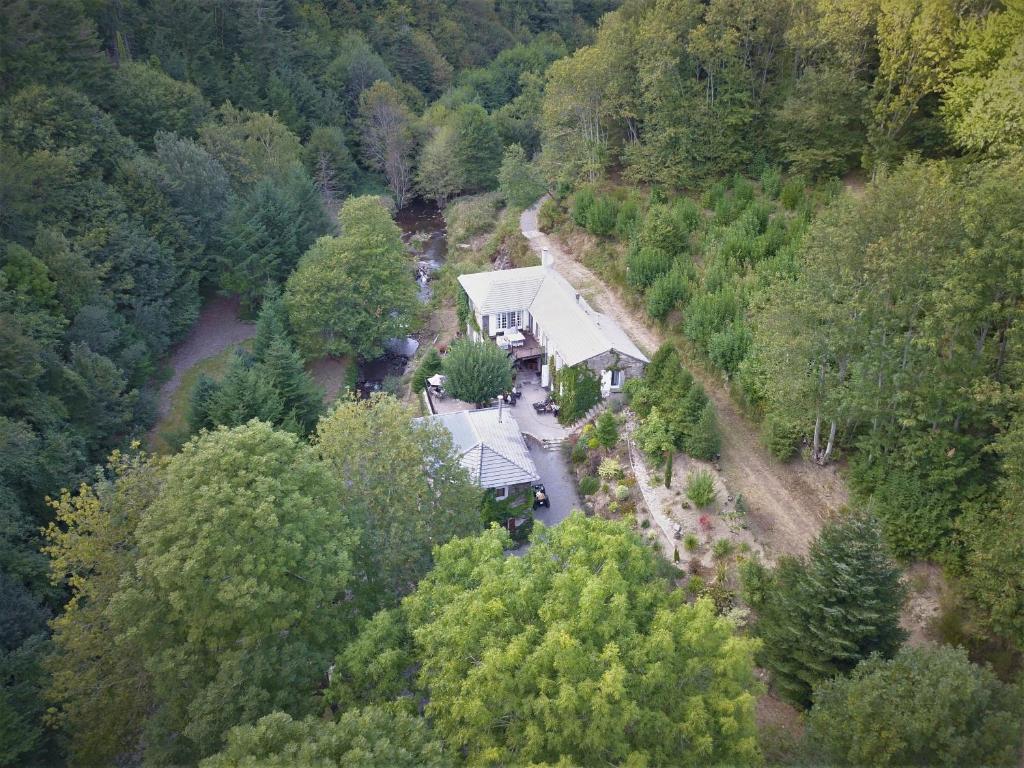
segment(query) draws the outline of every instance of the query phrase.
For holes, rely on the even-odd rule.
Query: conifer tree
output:
[[[827,525],[811,547],[808,559],[785,558],[780,561],[761,609],[756,633],[764,640],[760,661],[773,672],[775,688],[787,699],[802,706],[809,706],[813,685],[850,671],[862,660],[874,653],[889,659],[899,648],[905,635],[898,622],[904,594],[899,569],[888,557],[877,522],[865,513],[854,513],[843,521]]]
[[[291,417],[303,435],[315,426],[321,412],[323,395],[303,366],[301,358],[286,337],[278,337],[270,345],[259,368],[280,396],[284,414]]]
[[[595,423],[595,438],[599,446],[607,450],[611,450],[616,444],[619,438],[618,429],[614,415],[609,411],[605,411],[600,414]]]

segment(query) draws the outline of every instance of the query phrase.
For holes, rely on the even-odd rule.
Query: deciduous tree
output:
[[[495,344],[486,341],[476,342],[462,338],[451,345],[443,361],[443,370],[446,378],[445,388],[454,397],[469,403],[482,404],[490,402],[501,393],[510,389],[512,385],[512,365],[507,353]]]
[[[450,434],[438,423],[413,421],[414,412],[390,396],[377,394],[369,400],[344,400],[320,421],[314,442],[317,450],[335,476],[342,479],[336,502],[360,527],[366,535],[357,557],[361,587],[354,587],[370,605],[392,603],[411,590],[432,565],[431,549],[455,537],[479,531],[480,490],[472,483],[453,450]]]
[[[359,534],[345,510],[337,505],[338,478],[295,436],[254,420],[245,426],[209,432],[186,444],[167,466],[164,486],[136,527],[137,556],[133,578],[123,583],[108,609],[115,625],[114,639],[134,652],[152,685],[154,707],[147,711],[145,738],[147,760],[163,763],[192,761],[218,751],[225,730],[281,708],[301,716],[315,709],[313,693],[326,674],[332,652],[349,632],[351,617],[344,595],[352,586],[352,551]]]
[[[320,238],[302,258],[296,271],[288,280],[285,296],[285,303],[298,347],[307,359],[327,354],[351,354],[363,359],[374,359],[382,354],[386,340],[407,335],[412,325],[417,304],[417,293],[411,264],[403,246],[400,232],[387,211],[376,198],[365,196],[347,200],[340,212],[342,236]]]
[[[412,116],[397,90],[387,82],[378,81],[359,95],[359,122],[364,159],[371,167],[384,173],[391,191],[399,208],[403,207],[407,201],[413,185],[413,173],[412,154],[414,147],[414,137],[412,131]]]
[[[419,682],[430,695],[426,713],[452,750],[463,752],[469,762],[680,765],[740,764],[759,759],[753,713],[755,684],[752,657],[756,642],[738,635],[731,621],[717,615],[709,600],[686,605],[680,592],[670,590],[657,556],[625,525],[575,514],[555,528],[536,531],[530,551],[522,557],[507,557],[508,535],[496,528],[476,538],[458,539],[438,549],[436,567],[403,603],[420,661]]]

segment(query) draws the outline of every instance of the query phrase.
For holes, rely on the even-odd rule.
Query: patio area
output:
[[[515,406],[504,406],[517,423],[521,432],[541,442],[555,442],[563,440],[568,434],[568,430],[559,424],[556,417],[550,413],[536,413],[532,404],[547,398],[548,392],[537,383],[537,377],[533,372],[525,371],[520,373],[516,381],[516,387],[523,393]],[[475,405],[450,397],[442,399],[433,393],[429,393],[434,412],[441,414],[476,409]]]

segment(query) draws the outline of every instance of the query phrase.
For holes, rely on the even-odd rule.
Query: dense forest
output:
[[[227,0],[9,0],[0,7],[0,765],[754,765],[764,763],[1012,765],[1020,759],[1024,636],[1024,354],[1024,3],[1020,0]],[[413,410],[388,395],[326,405],[305,364],[328,354],[369,361],[423,320],[411,266],[392,213],[418,198],[441,206],[478,193],[515,213],[543,196],[541,228],[586,246],[581,259],[670,339],[629,394],[649,454],[716,455],[714,408],[682,366],[700,366],[722,377],[777,459],[843,466],[854,510],[826,526],[805,557],[746,563],[735,601],[676,588],[679,574],[626,524],[577,515],[537,534],[527,555],[507,558],[508,535],[482,526],[480,500],[443,429],[412,425]],[[191,393],[188,433],[164,456],[143,450],[167,356],[214,294],[238,295],[256,335],[219,380],[201,378]],[[910,647],[900,626],[901,566],[918,560],[940,564],[954,596],[946,644]],[[758,666],[770,671],[770,690],[805,714],[799,745],[774,751],[757,728]]]

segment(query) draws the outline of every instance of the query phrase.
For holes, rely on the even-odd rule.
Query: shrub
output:
[[[547,233],[553,230],[561,217],[561,213],[558,205],[555,200],[547,197],[541,205],[538,211],[538,226],[540,230]]]
[[[575,224],[586,229],[589,220],[590,212],[595,203],[595,195],[593,189],[587,186],[579,188],[573,197],[570,214]]]
[[[801,430],[799,426],[777,413],[769,413],[762,422],[761,429],[761,438],[762,442],[772,455],[781,460],[788,460],[795,452],[800,436]]]
[[[745,499],[741,493],[736,497],[735,508],[735,513],[739,516],[745,516],[749,514],[749,509]],[[748,547],[745,542],[742,546]]]
[[[657,204],[650,207],[637,229],[633,244],[643,248],[654,248],[673,256],[687,252],[689,243],[689,231],[683,228],[673,211],[667,205]]]
[[[469,197],[459,198],[448,205],[444,214],[447,226],[449,243],[455,244],[463,242],[474,236],[488,231],[494,228],[502,199],[500,193],[486,193]]]
[[[686,269],[680,267],[678,262],[669,272],[657,276],[646,291],[647,313],[654,320],[663,320],[674,310],[683,305],[689,300],[691,291],[691,281]]]
[[[723,329],[712,335],[708,342],[708,354],[713,363],[730,376],[734,375],[750,350],[753,341],[751,332],[742,320],[737,320],[730,323]]]
[[[705,209],[715,209],[720,201],[725,198],[726,188],[724,182],[717,182],[702,195],[702,203]]]
[[[636,200],[631,197],[620,204],[616,217],[615,228],[615,232],[618,237],[625,240],[632,236],[640,216],[640,210],[639,205]]]
[[[672,215],[679,229],[684,232],[691,233],[697,230],[704,219],[699,206],[692,200],[685,197],[681,197],[674,202],[672,209]]]
[[[630,491],[629,487],[623,484],[616,485],[615,494],[616,500],[621,501],[627,500],[630,496]]]
[[[644,518],[641,522],[641,528],[646,530],[650,528],[650,520],[646,518]]]
[[[426,380],[440,372],[442,368],[442,360],[436,348],[431,347],[412,376],[411,385],[414,392],[420,393],[426,388]]]
[[[715,491],[713,478],[709,472],[705,470],[695,472],[691,472],[687,480],[686,490],[687,497],[698,507],[704,507],[710,504],[715,498]]]
[[[781,190],[781,170],[777,167],[766,167],[761,174],[761,179],[762,189],[765,195],[771,199],[777,199]]]
[[[733,554],[734,548],[733,543],[727,539],[717,539],[712,546],[712,553],[714,558],[719,560],[727,558]]]
[[[757,609],[763,605],[772,581],[772,575],[768,568],[759,559],[749,558],[741,562],[738,569],[740,578],[741,590],[743,597],[750,606]]]
[[[737,172],[733,178],[732,186],[734,199],[739,203],[745,205],[751,202],[754,196],[754,189],[752,183]]]
[[[578,491],[583,496],[589,496],[594,494],[600,489],[600,482],[597,477],[590,475],[586,475],[579,479]]]
[[[627,281],[630,286],[639,291],[644,291],[660,276],[668,272],[672,268],[673,258],[665,251],[657,248],[640,246],[631,246],[627,258]]]
[[[712,293],[700,293],[690,303],[687,308],[684,332],[688,338],[707,350],[711,337],[735,319],[740,318],[740,305],[738,297],[732,289],[726,288]]]
[[[780,199],[784,207],[790,210],[796,210],[804,200],[805,184],[803,178],[799,176],[795,176],[786,182],[782,188],[780,195]]]
[[[737,202],[731,198],[724,197],[715,204],[713,223],[721,228],[734,222],[741,212],[741,208]]]
[[[588,231],[594,235],[603,237],[611,234],[615,229],[618,213],[618,203],[612,198],[608,196],[602,196],[595,199],[586,216],[586,221],[585,225]]]
[[[695,534],[689,533],[684,537],[683,542],[685,550],[691,553],[696,552],[699,547],[699,539]]]
[[[617,423],[615,417],[611,412],[606,410],[600,414],[595,423],[594,430],[594,440],[598,446],[607,450],[614,448],[618,441],[619,437]]]
[[[698,596],[704,591],[705,587],[704,579],[698,575],[694,575],[686,582],[685,589],[686,593],[691,596]]]
[[[621,479],[623,475],[623,471],[620,462],[613,458],[604,458],[601,463],[598,470],[598,474],[605,482],[612,482]]]
[[[573,464],[576,465],[582,464],[587,459],[587,445],[580,439],[573,447],[570,455],[570,459]]]

